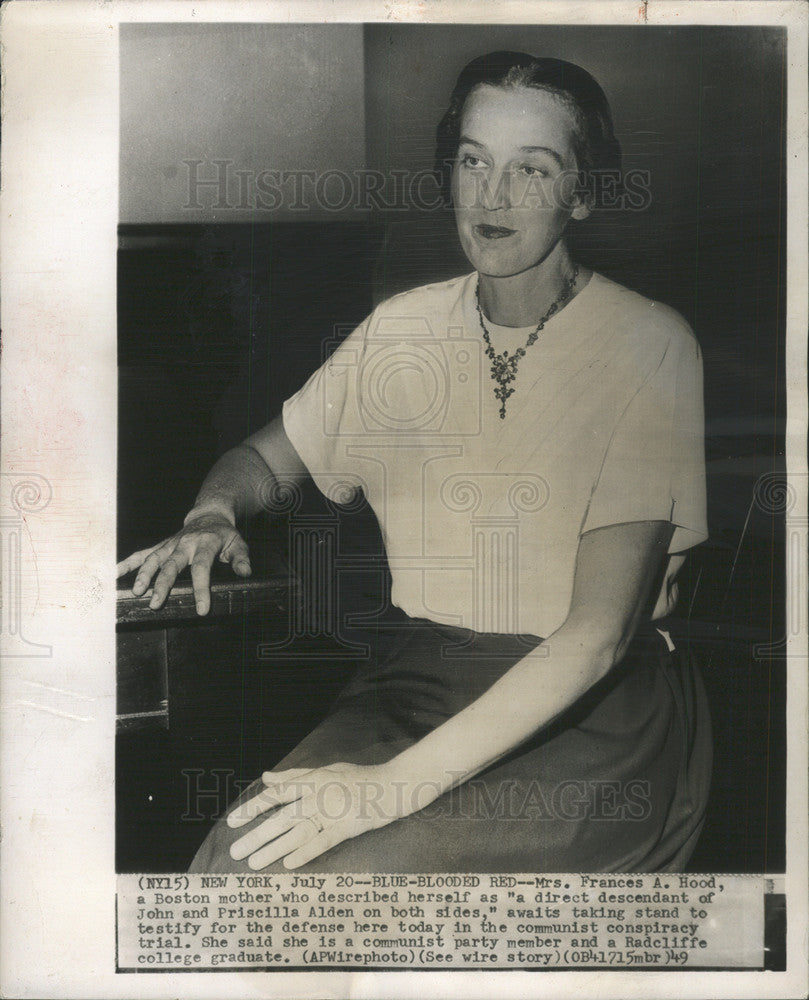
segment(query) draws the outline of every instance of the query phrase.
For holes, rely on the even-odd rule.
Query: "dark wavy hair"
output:
[[[451,206],[451,178],[459,144],[461,119],[465,102],[474,88],[483,84],[502,88],[521,87],[537,89],[556,95],[570,111],[574,122],[573,146],[579,172],[581,189],[589,195],[590,207],[598,208],[600,187],[598,175],[612,175],[619,185],[622,156],[620,143],[615,136],[609,103],[601,87],[589,73],[577,65],[563,60],[537,57],[521,52],[498,51],[478,57],[467,64],[458,77],[448,108],[436,130],[435,170],[445,204]]]

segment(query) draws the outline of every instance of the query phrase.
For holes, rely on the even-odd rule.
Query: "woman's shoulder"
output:
[[[595,272],[590,280],[593,293],[590,300],[592,313],[611,335],[610,339],[616,350],[637,364],[645,358],[653,367],[666,356],[692,359],[690,363],[701,364],[702,355],[697,339],[691,326],[682,314],[670,306],[641,294]]]
[[[422,285],[402,291],[380,301],[374,311],[377,316],[418,315],[425,310],[432,312],[451,311],[453,307],[461,303],[476,275],[473,271],[447,280]]]
[[[608,320],[625,337],[649,347],[678,347],[699,352],[698,342],[691,326],[678,310],[657,300],[645,296],[595,271],[590,282],[592,308]]]

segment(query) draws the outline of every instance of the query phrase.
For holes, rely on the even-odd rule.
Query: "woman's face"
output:
[[[494,276],[510,276],[527,270],[542,262],[559,241],[570,218],[585,218],[590,210],[576,197],[577,165],[573,147],[573,118],[561,100],[547,92],[523,87],[506,89],[483,84],[471,92],[463,108],[459,146],[451,181],[458,231],[464,251],[477,272]]]

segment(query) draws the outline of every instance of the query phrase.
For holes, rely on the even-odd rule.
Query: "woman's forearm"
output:
[[[279,486],[289,487],[301,482],[309,473],[286,435],[282,417],[278,416],[260,430],[221,457],[204,480],[193,509],[186,518],[186,522],[200,514],[219,513],[234,523],[268,509],[266,501]]]
[[[419,809],[447,790],[469,779],[502,758],[561,714],[608,672],[616,660],[618,647],[615,642],[594,642],[579,629],[563,627],[518,662],[486,692],[463,710],[393,759],[387,765],[391,780],[405,784],[417,798]]]
[[[279,416],[244,442],[221,457],[206,476],[192,509],[185,517],[183,528],[161,542],[132,554],[117,565],[118,577],[138,569],[132,592],[137,596],[144,594],[153,581],[153,592],[149,607],[161,607],[180,573],[189,567],[198,613],[203,616],[210,608],[210,571],[215,559],[229,563],[238,576],[248,576],[251,572],[248,548],[235,523],[268,508],[265,500],[277,495],[277,491],[291,489],[307,475],[306,468],[285,433],[282,417]]]
[[[192,509],[186,517],[185,523],[199,515],[216,513],[225,517],[233,524],[260,512],[263,508],[262,495],[266,495],[266,490],[274,475],[260,454],[252,446],[242,444],[225,453],[214,465],[203,482]]]
[[[650,591],[674,530],[668,522],[641,522],[608,526],[585,533],[579,543],[570,607],[564,624],[519,661],[474,702],[407,749],[383,764],[363,765],[340,762],[304,771],[268,772],[264,775],[265,790],[252,798],[228,822],[240,827],[277,805],[301,801],[295,808],[313,810],[296,816],[280,808],[270,820],[258,825],[231,846],[232,858],[249,858],[251,867],[260,868],[283,856],[287,865],[304,864],[345,839],[390,823],[424,808],[441,795],[494,764],[571,707],[619,662],[649,604]],[[312,817],[320,832],[312,836]]]
[[[654,521],[613,525],[585,533],[580,540],[570,609],[564,624],[512,668],[478,699],[390,762],[388,769],[392,778],[434,783],[439,793],[466,780],[497,761],[567,710],[621,659],[648,604],[652,588],[672,536],[673,526],[669,522]]]

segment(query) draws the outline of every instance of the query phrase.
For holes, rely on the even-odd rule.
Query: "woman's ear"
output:
[[[591,194],[583,188],[579,188],[574,194],[572,204],[571,217],[578,221],[582,221],[589,217],[591,213],[593,200]]]
[[[567,206],[570,211],[570,217],[578,221],[583,221],[590,215],[595,201],[593,191],[587,182],[588,178],[587,174],[580,169],[568,173],[569,186],[567,193]]]

